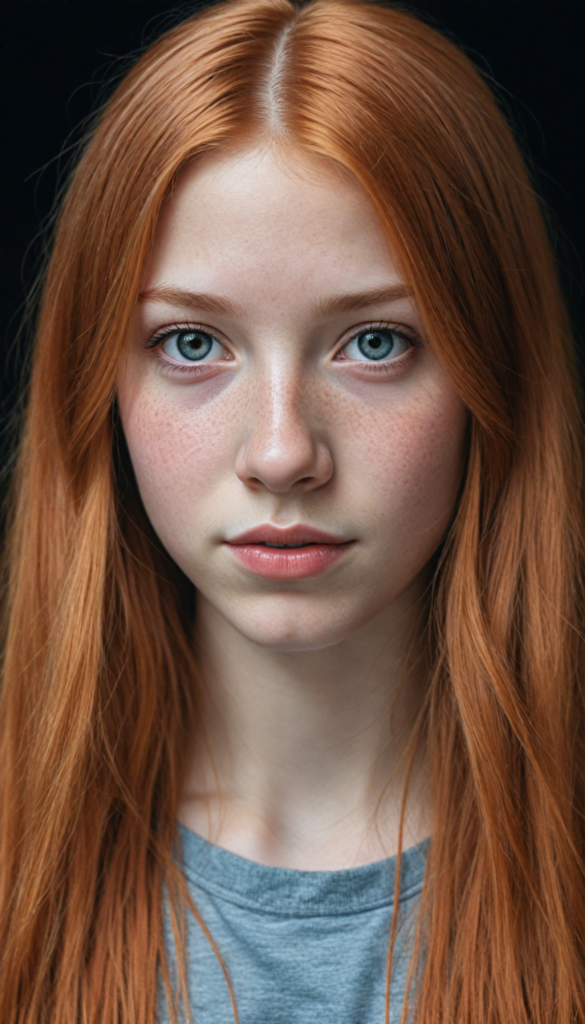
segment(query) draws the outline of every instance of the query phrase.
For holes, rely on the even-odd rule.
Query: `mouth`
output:
[[[268,548],[283,549],[289,550],[294,549],[311,546],[315,546],[315,542],[310,542],[295,544],[280,544],[265,542],[258,542],[259,546],[263,546]]]
[[[348,542],[348,538],[339,537],[311,526],[298,524],[282,528],[268,524],[264,524],[242,533],[226,542],[230,544],[253,544],[278,548],[297,548],[307,546],[323,544],[342,544]]]
[[[354,540],[336,536],[302,524],[284,528],[279,528],[266,524],[241,534],[227,541],[226,546],[241,565],[255,575],[269,579],[299,579],[321,573],[337,562],[346,550],[355,544]]]

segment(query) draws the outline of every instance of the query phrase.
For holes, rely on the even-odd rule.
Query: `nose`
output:
[[[301,381],[282,376],[272,376],[258,384],[249,404],[249,414],[243,441],[238,452],[235,469],[240,480],[254,490],[265,489],[275,493],[284,494],[290,491],[310,491],[325,485],[333,476],[333,458],[329,447],[319,427],[316,395],[310,402]]]

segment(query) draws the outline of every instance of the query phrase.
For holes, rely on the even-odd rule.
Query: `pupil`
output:
[[[392,351],[394,347],[394,339],[391,331],[381,330],[374,332],[365,332],[358,337],[358,347],[360,351],[365,357],[376,360],[380,360],[387,357]]]
[[[182,355],[186,358],[195,361],[200,360],[206,356],[210,351],[213,343],[211,338],[202,332],[188,331],[178,333],[177,342],[177,346]]]

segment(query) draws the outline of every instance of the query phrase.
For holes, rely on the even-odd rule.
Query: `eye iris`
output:
[[[203,359],[211,350],[213,342],[212,338],[203,332],[195,331],[182,331],[177,336],[177,347],[180,353],[187,359],[194,361]]]
[[[387,357],[392,351],[395,344],[394,339],[390,331],[379,330],[365,332],[359,335],[357,341],[358,347],[363,356],[375,360],[380,360]]]

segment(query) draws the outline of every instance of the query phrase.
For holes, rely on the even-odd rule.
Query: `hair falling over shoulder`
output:
[[[364,0],[318,0],[299,7],[286,0],[232,0],[206,9],[169,31],[141,57],[108,102],[77,166],[62,208],[44,286],[27,411],[13,491],[6,577],[3,678],[0,702],[0,1021],[13,1024],[154,1024],[159,976],[178,1013],[185,1012],[185,978],[179,956],[178,993],[172,992],[162,933],[162,896],[166,889],[179,950],[188,898],[175,857],[176,813],[187,743],[197,726],[197,669],[191,645],[193,590],[162,550],[141,507],[116,417],[114,383],[161,206],[180,167],[205,152],[263,138],[332,159],[355,175],[373,204],[413,287],[431,345],[470,412],[467,469],[459,504],[434,579],[430,625],[435,663],[419,728],[428,746],[434,790],[434,824],[409,996],[401,1018],[421,1024],[559,1024],[585,1021],[585,641],[583,635],[583,505],[581,431],[570,334],[539,206],[509,128],[479,73],[449,41],[408,14]]]

